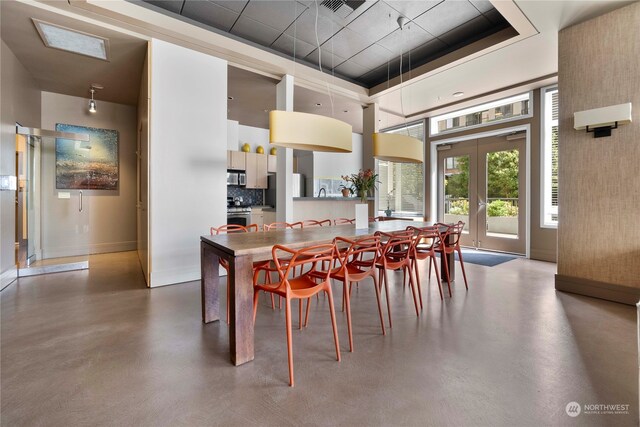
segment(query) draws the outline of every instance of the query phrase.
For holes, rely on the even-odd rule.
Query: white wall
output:
[[[240,151],[239,142],[239,122],[231,120],[227,120],[227,149],[233,151]]]
[[[0,118],[1,122],[0,145],[0,175],[15,175],[16,154],[15,129],[16,122],[28,127],[40,127],[41,112],[40,99],[40,92],[34,80],[5,43],[0,42],[0,63],[1,67],[0,76]],[[0,191],[0,289],[16,277],[15,258],[15,203],[16,191]]]
[[[336,153],[314,152],[314,179],[340,179],[341,176],[353,173],[357,173],[362,167],[362,157],[363,139],[362,134],[352,133],[352,153]]]
[[[42,91],[42,128],[54,130],[57,123],[118,130],[119,181],[117,190],[83,190],[83,201],[84,209],[90,229],[86,239],[77,239],[75,234],[67,231],[74,229],[77,218],[75,210],[78,203],[76,196],[77,190],[57,190],[55,180],[55,141],[51,138],[43,138],[42,161],[42,244],[43,258],[78,255],[88,253],[100,253],[132,250],[136,250],[136,155],[137,141],[136,130],[137,112],[134,106],[98,101],[98,112],[88,113],[88,99]],[[59,191],[72,193],[72,199],[59,199],[57,195]]]
[[[150,203],[151,287],[200,279],[200,236],[207,234],[211,225],[226,223],[227,80],[227,62],[217,58],[154,39],[152,43],[151,62]]]
[[[251,147],[251,152],[256,152],[256,148],[260,145],[264,148],[266,154],[268,154],[270,149],[269,138],[269,129],[258,128],[249,126],[239,125],[238,130],[238,141],[239,139],[238,149],[240,149],[244,143],[248,143]]]

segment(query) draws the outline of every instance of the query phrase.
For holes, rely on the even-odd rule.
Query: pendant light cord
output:
[[[318,0],[315,0],[316,15],[315,16],[315,34],[318,51],[318,55],[319,67],[321,73],[323,72],[322,67],[322,63],[321,50],[319,41],[318,30],[318,14],[319,16]],[[325,78],[325,82],[331,105],[332,117],[334,117],[334,105],[332,96],[330,88],[327,80]]]

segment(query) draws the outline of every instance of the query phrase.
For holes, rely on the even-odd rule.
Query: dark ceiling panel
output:
[[[315,26],[316,20],[315,7],[313,6],[307,10],[284,32],[288,35],[304,41],[317,47]],[[319,14],[317,19],[318,29],[317,34],[320,44],[324,43],[327,40],[334,34],[341,29],[340,25],[324,16]]]
[[[290,25],[299,15],[303,13],[306,7],[300,3],[283,0],[278,1],[250,1],[244,9],[242,16],[262,23],[281,32],[287,29]]]
[[[184,0],[145,0],[145,2],[169,11],[175,13],[180,14]]]
[[[361,14],[346,26],[353,31],[364,36],[368,35],[368,33],[377,34],[378,39],[385,35],[390,33],[397,28],[396,20],[397,12],[385,3],[380,1]]]
[[[486,0],[469,0],[476,8],[477,9],[482,13],[488,12],[489,10],[493,9],[493,6],[490,1]]]
[[[398,29],[377,42],[380,45],[394,53],[395,55],[399,55],[401,50],[404,52],[422,45],[432,39],[434,37],[416,24],[409,24],[402,30]]]
[[[386,0],[386,3],[395,10],[404,16],[410,19],[413,19],[418,16],[442,2],[444,0],[420,0],[408,1]]]
[[[289,36],[283,33],[272,45],[273,48],[285,54],[290,55],[292,58],[294,54],[294,38]],[[317,47],[296,38],[295,43],[295,58],[303,58],[313,51]]]
[[[247,3],[247,0],[208,0],[211,2],[217,4],[226,8],[234,11],[238,13],[242,12],[244,8]],[[197,1],[203,1],[201,0],[194,0]]]
[[[508,24],[505,18],[495,9],[491,9],[491,10],[484,13],[484,16],[490,21],[494,24]]]
[[[344,58],[348,58],[356,54],[364,49],[371,44],[371,41],[361,36],[348,28],[345,28],[322,45],[324,49],[334,53],[339,56]]]
[[[183,9],[182,15],[186,17],[202,23],[228,32],[238,18],[239,14],[231,10],[210,2],[204,1],[195,1],[191,0],[186,2]]]
[[[270,46],[279,36],[281,32],[263,24],[241,15],[237,22],[232,28],[231,33],[264,46]]]
[[[341,64],[335,69],[336,73],[344,75],[353,79],[357,79],[360,76],[366,73],[369,69],[361,66],[350,60],[347,60]]]
[[[489,30],[492,26],[488,19],[481,15],[469,21],[440,36],[439,39],[451,46],[453,46],[463,42],[467,42],[471,40],[476,39],[485,32]]]
[[[330,70],[342,63],[346,59],[334,54],[332,54],[330,50],[326,50],[324,47],[321,48],[322,66],[324,70]],[[319,57],[317,48],[316,50],[306,57],[305,60],[317,65],[319,62],[318,57]]]
[[[394,56],[392,52],[377,44],[373,44],[351,58],[349,59],[361,66],[365,67],[369,70],[377,67],[389,61]]]
[[[447,0],[413,20],[424,29],[430,33],[437,37],[466,22],[480,15],[477,9],[467,1]]]

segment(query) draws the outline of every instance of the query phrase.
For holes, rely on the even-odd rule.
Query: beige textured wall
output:
[[[640,2],[628,6],[561,31],[559,35],[559,89],[560,121],[559,173],[559,241],[558,274],[588,280],[640,288],[640,97]],[[633,102],[633,123],[614,130],[611,137],[595,139],[592,134],[573,130],[573,112],[619,104]]]
[[[15,154],[16,150],[15,135],[15,126],[16,122],[29,127],[40,127],[41,110],[40,103],[40,91],[36,83],[5,43],[1,41],[0,48],[0,62],[1,66],[0,77],[0,115],[1,123],[0,146],[0,175],[15,175]],[[15,191],[1,191],[0,196],[0,275],[15,267]]]
[[[42,91],[42,125],[44,129],[55,130],[55,124],[60,123],[117,130],[119,134],[118,148],[119,156],[119,179],[118,190],[86,190],[84,203],[88,208],[90,228],[90,242],[80,241],[60,231],[70,228],[63,225],[63,221],[71,221],[67,211],[75,201],[71,199],[58,199],[55,184],[55,151],[51,141],[43,147],[43,172],[42,195],[43,199],[42,248],[44,257],[67,256],[82,253],[99,253],[135,250],[137,245],[136,218],[136,130],[137,112],[135,106],[111,103],[98,100],[98,110],[94,115],[87,111],[88,99]],[[75,194],[78,190],[70,190]]]

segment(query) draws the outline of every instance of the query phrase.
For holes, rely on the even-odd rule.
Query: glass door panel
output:
[[[89,203],[86,188],[91,188],[92,175],[82,171],[91,165],[92,158],[88,141],[88,135],[61,133],[36,129],[18,128],[28,138],[27,151],[28,164],[26,173],[27,205],[27,261],[19,264],[19,275],[24,276],[54,272],[88,268],[88,258],[91,237]],[[61,180],[69,171],[79,176],[79,185],[60,184]],[[68,155],[59,155],[66,150]]]

